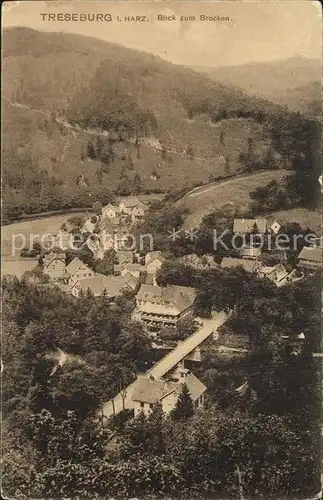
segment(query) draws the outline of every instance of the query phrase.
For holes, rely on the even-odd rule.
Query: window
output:
[[[149,406],[152,410],[153,407],[153,404],[150,403]]]
[[[144,402],[141,402],[140,404],[141,408],[144,408]]]

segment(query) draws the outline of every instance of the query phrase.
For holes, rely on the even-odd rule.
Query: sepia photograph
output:
[[[2,6],[1,241],[1,494],[7,500],[321,500],[323,479],[322,278],[323,241],[321,204],[323,195],[321,144],[322,96],[322,9],[319,1],[73,1],[5,1]]]

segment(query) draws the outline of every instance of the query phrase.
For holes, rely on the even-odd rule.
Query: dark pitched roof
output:
[[[143,376],[138,378],[133,391],[132,398],[134,401],[138,401],[153,404],[157,403],[167,394],[174,392],[178,385],[174,382],[168,382],[164,380],[160,379],[153,379],[149,377]]]
[[[188,388],[190,393],[193,400],[193,401],[197,400],[206,390],[207,388],[192,372],[190,373],[189,373],[185,379],[185,382]]]
[[[140,376],[137,380],[132,394],[132,398],[134,401],[138,401],[146,403],[155,404],[161,401],[167,395],[175,391],[178,396],[181,392],[185,381],[194,402],[206,391],[206,386],[192,373],[190,373],[185,377],[184,382],[180,381],[176,382],[172,381],[168,381],[161,379],[154,379],[148,376]]]
[[[128,272],[122,276],[122,278],[125,284],[131,288],[133,290],[135,290],[138,286],[140,282],[140,280],[134,276],[129,272]]]
[[[64,262],[65,265],[65,262],[66,256],[64,252],[52,252],[52,253],[45,255],[45,256],[43,261],[45,266],[47,266],[52,262],[55,260],[60,260]]]
[[[85,264],[77,257],[75,257],[68,265],[66,268],[66,270],[71,276],[77,271],[80,269],[89,269],[89,267]]]
[[[323,249],[323,248],[319,247],[303,247],[298,257],[298,259],[311,261],[317,263],[322,263]]]
[[[120,211],[120,208],[117,206],[110,203],[108,204],[102,208],[102,211],[104,211],[108,208],[109,208],[116,212],[117,213],[121,212]]]
[[[143,272],[146,270],[145,266],[140,265],[142,264],[136,263],[125,263],[123,266],[123,268],[129,271],[138,271]]]
[[[136,296],[137,299],[146,302],[150,302],[159,305],[168,306],[172,306],[178,309],[180,312],[185,310],[192,306],[195,300],[197,292],[194,288],[173,285],[165,287],[161,287],[143,284]]]
[[[115,297],[125,286],[123,279],[118,277],[101,275],[102,274],[96,274],[95,276],[87,278],[82,279],[77,282],[81,287],[83,291],[87,291],[88,289],[96,296],[100,295],[104,291],[111,297]]]
[[[145,257],[145,262],[147,265],[154,261],[154,260],[158,259],[162,262],[164,262],[166,259],[162,252],[158,250],[159,251],[152,251],[147,253]]]

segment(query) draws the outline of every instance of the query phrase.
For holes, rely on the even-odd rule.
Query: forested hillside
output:
[[[4,31],[4,148],[3,177],[5,218],[14,218],[22,212],[31,213],[71,206],[89,206],[97,197],[106,203],[110,197],[108,191],[112,190],[122,195],[194,185],[222,176],[232,175],[245,169],[244,155],[248,154],[251,137],[253,142],[253,152],[258,158],[257,168],[261,168],[264,159],[270,157],[270,166],[278,167],[282,156],[272,144],[271,134],[266,125],[267,117],[276,116],[280,108],[267,102],[249,97],[240,91],[212,81],[208,78],[191,70],[166,62],[155,56],[85,37],[61,33],[42,33],[28,28],[13,28]]]
[[[3,174],[4,220],[11,220],[23,213],[32,213],[65,208],[90,206],[95,198],[108,203],[112,193],[123,195],[165,191],[192,186],[237,173],[284,167],[293,168],[294,157],[311,151],[310,168],[313,169],[313,141],[317,143],[317,132],[314,124],[269,102],[252,97],[232,87],[228,87],[192,70],[171,64],[155,56],[86,37],[62,33],[44,33],[25,28],[13,28],[4,31],[4,133]]]
[[[321,64],[319,60],[307,58],[299,56],[295,56],[284,60],[268,62],[254,62],[242,65],[223,67],[206,67],[200,66],[195,68],[196,70],[209,75],[213,79],[226,85],[233,85],[243,90],[251,95],[256,95],[264,97],[276,103],[286,105],[290,111],[298,111],[312,117],[320,118],[321,84]]]
[[[284,92],[278,94],[273,98],[281,105],[285,106],[292,111],[298,111],[303,114],[321,120],[322,109],[321,90],[321,84],[320,80],[315,82],[311,82],[305,85],[289,88]]]

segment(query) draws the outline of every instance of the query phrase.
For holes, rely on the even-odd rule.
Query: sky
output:
[[[81,2],[56,0],[51,2],[33,1],[19,1],[5,2],[3,8],[3,27],[16,26],[25,26],[44,31],[62,31],[89,36],[155,54],[176,64],[191,66],[218,66],[242,64],[249,62],[264,62],[284,59],[295,55],[320,59],[322,51],[322,29],[321,8],[319,3],[306,0],[300,1],[231,1],[206,2],[200,1],[182,1],[174,2],[143,1],[103,2],[89,1]],[[42,19],[41,14],[76,13],[91,14],[95,13],[112,14],[113,22],[93,22],[87,21],[65,22]],[[203,14],[207,16],[218,16],[229,17],[230,21],[200,21],[199,17]],[[150,21],[132,23],[123,21],[126,16],[146,16]],[[177,20],[167,21],[157,21],[157,15],[175,16]],[[195,21],[179,21],[181,16],[195,16]],[[117,22],[116,15],[120,18],[122,22]]]

